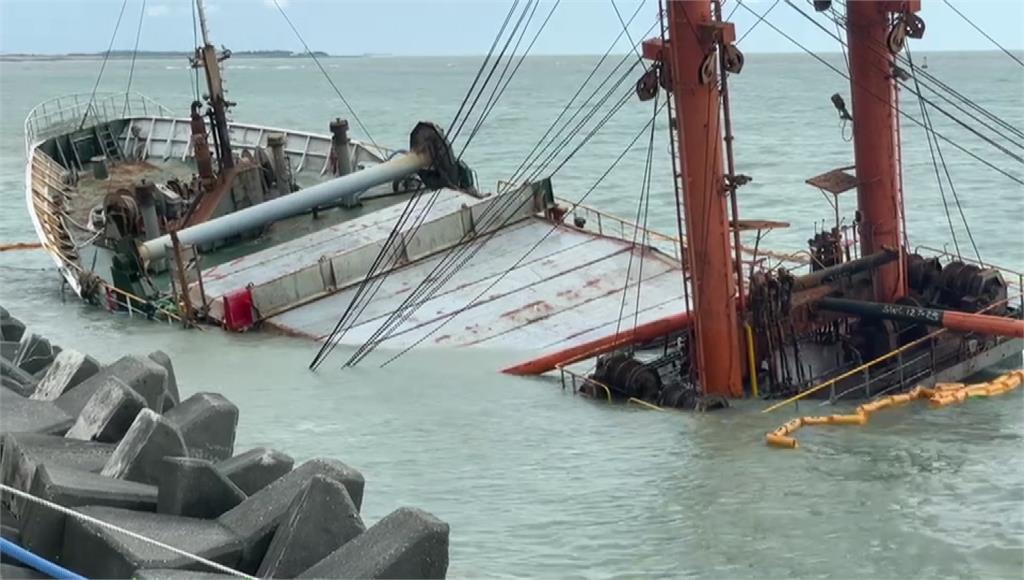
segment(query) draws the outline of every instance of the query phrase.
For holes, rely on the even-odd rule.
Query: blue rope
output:
[[[84,577],[74,573],[29,551],[6,539],[0,537],[0,554],[6,555],[30,567],[35,570],[52,578],[64,580],[85,580]]]

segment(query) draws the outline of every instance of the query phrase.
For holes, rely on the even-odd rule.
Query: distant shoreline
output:
[[[95,53],[38,54],[26,53],[6,53],[0,54],[0,61],[17,62],[87,60],[104,59],[105,53]],[[262,50],[258,51],[232,51],[232,58],[308,58],[310,54],[303,52],[295,52],[283,50]],[[187,59],[193,57],[194,53],[181,51],[139,51],[134,58],[151,60],[160,59]],[[375,56],[371,54],[353,55],[332,55],[325,52],[314,51],[313,55],[319,58],[357,58]],[[121,51],[111,51],[109,59],[125,60],[133,57],[132,51]]]
[[[29,53],[0,53],[0,62],[86,61],[103,59],[105,53],[101,52],[88,53],[43,54]],[[318,58],[340,58],[344,59],[373,58],[481,58],[484,55],[464,54],[433,54],[411,55],[380,53],[337,55],[315,50],[312,54]],[[308,53],[283,50],[258,50],[256,51],[232,51],[232,58],[304,59],[309,57]],[[177,51],[139,51],[135,58],[149,60],[187,59],[193,57],[193,52]],[[921,55],[974,54],[1000,52],[993,49],[984,50],[933,50],[920,53]],[[797,51],[767,51],[751,53],[756,56],[799,55],[804,53]],[[133,51],[119,50],[111,52],[109,58],[117,60],[131,60]],[[580,54],[535,54],[531,57],[595,57],[600,55]],[[830,56],[843,54],[834,51],[818,51],[819,55]],[[1010,50],[1014,53],[1024,53],[1019,50]]]

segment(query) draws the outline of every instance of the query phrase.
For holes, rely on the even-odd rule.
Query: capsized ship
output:
[[[510,374],[533,375],[560,369],[563,383],[595,396],[661,406],[712,408],[745,396],[840,399],[869,397],[960,379],[1004,361],[1020,363],[1024,340],[1020,273],[944,251],[911,247],[906,232],[899,116],[907,116],[897,95],[911,91],[931,108],[945,112],[921,94],[915,76],[928,75],[909,60],[907,44],[925,33],[918,0],[847,1],[844,14],[828,0],[812,2],[815,10],[846,30],[845,38],[834,36],[848,50],[849,72],[832,69],[850,78],[851,111],[840,94],[831,97],[842,121],[852,123],[854,163],[807,179],[807,183],[824,193],[834,211],[834,226],[810,236],[804,265],[785,258],[770,265],[741,255],[740,231],[763,231],[787,224],[740,218],[737,192],[749,178],[735,172],[727,77],[741,72],[745,60],[736,45],[735,27],[721,18],[721,2],[714,0],[668,1],[661,36],[643,42],[643,55],[653,65],[637,82],[637,93],[643,101],[667,94],[674,152],[676,194],[685,227],[686,291],[694,308],[641,324],[619,334],[551,351],[506,369]],[[840,195],[856,194],[853,216],[840,216]],[[933,142],[958,146],[923,123]],[[988,113],[1006,131],[1021,131]],[[1020,185],[1020,177],[989,164]],[[814,23],[801,6],[788,4]]]
[[[389,344],[408,346],[430,338],[433,344],[533,349],[566,343],[582,343],[613,330],[622,281],[636,255],[647,255],[648,309],[641,321],[687,306],[676,290],[681,276],[677,242],[663,235],[660,250],[633,243],[636,227],[611,216],[595,217],[603,225],[597,232],[563,223],[564,210],[554,198],[549,181],[540,180],[492,193],[479,192],[473,171],[454,153],[441,127],[420,122],[400,150],[350,138],[348,121],[335,118],[327,135],[230,121],[220,63],[231,55],[209,42],[202,2],[197,3],[204,45],[197,48],[193,65],[204,70],[209,94],[193,103],[184,118],[140,94],[75,95],[49,100],[33,109],[26,120],[26,200],[39,240],[76,296],[110,311],[192,325],[213,324],[238,332],[260,327],[325,341],[338,314],[370,278],[390,277],[386,288],[352,325],[346,340],[357,346],[388,324]],[[444,283],[419,313],[391,326],[388,316],[453,248],[472,247],[475,264]],[[545,237],[529,260],[520,260],[517,250]],[[441,334],[436,330],[457,312],[460,322]],[[383,267],[378,257],[389,248],[395,249]],[[490,294],[472,299],[484,287]]]

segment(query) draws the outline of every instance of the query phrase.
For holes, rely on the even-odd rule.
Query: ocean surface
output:
[[[815,428],[801,432],[798,452],[767,449],[761,437],[794,413],[759,414],[757,402],[741,402],[728,411],[703,415],[654,412],[597,404],[562,391],[555,379],[518,379],[499,375],[496,368],[527,353],[438,350],[415,351],[384,370],[370,363],[341,372],[339,353],[316,374],[306,368],[317,347],[303,340],[260,333],[195,332],[106,314],[83,306],[61,291],[60,280],[40,251],[0,253],[0,304],[61,345],[86,351],[108,362],[125,353],[162,349],[172,355],[183,393],[220,390],[241,408],[237,447],[273,446],[304,460],[319,455],[335,456],[362,470],[368,482],[363,515],[370,524],[400,505],[420,506],[451,523],[451,577],[639,577],[1021,578],[1024,567],[1024,392],[935,411],[914,405],[879,415],[864,428]],[[803,183],[806,178],[853,162],[852,149],[828,97],[849,92],[844,79],[806,55],[752,55],[731,83],[738,171],[754,179],[740,191],[742,217],[786,221],[793,227],[768,234],[764,247],[799,250],[832,210],[819,191]],[[378,143],[405,148],[411,128],[422,119],[448,126],[479,65],[479,58],[348,58],[323,61]],[[537,57],[528,59],[464,155],[485,189],[510,176],[591,69],[597,57]],[[0,243],[35,240],[24,205],[24,117],[35,104],[52,96],[91,91],[100,62],[0,62]],[[330,119],[351,116],[311,61],[239,59],[227,62],[226,81],[236,120],[326,133]],[[943,151],[980,253],[988,261],[1024,271],[1024,193],[1021,186],[943,142]],[[1024,70],[1001,53],[928,54],[929,72],[1015,126],[1024,128]],[[907,222],[911,243],[953,247],[924,132],[910,121],[903,121]],[[651,116],[652,103],[630,102],[553,179],[556,195],[575,200],[595,181]],[[192,93],[188,64],[175,60],[139,60],[132,86],[186,116]],[[635,214],[646,152],[643,138],[587,202],[627,218]],[[664,114],[660,115],[655,146],[650,225],[672,234],[675,220]],[[992,163],[1022,176],[1020,164],[932,111],[936,129]],[[99,90],[124,91],[128,61],[110,61]],[[903,94],[904,111],[919,119],[918,102]],[[962,252],[973,256],[962,223],[956,229]],[[856,200],[849,193],[841,198],[842,212],[849,217]],[[842,54],[825,55],[842,70]],[[352,122],[355,138],[367,136]]]

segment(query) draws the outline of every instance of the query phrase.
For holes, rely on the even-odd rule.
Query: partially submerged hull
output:
[[[401,257],[381,273],[388,277],[370,306],[354,322],[342,342],[356,346],[371,338],[420,282],[453,251],[473,257],[389,334],[388,347],[404,348],[414,344],[485,347],[536,353],[559,345],[577,344],[687,308],[679,290],[684,284],[677,240],[604,216],[614,227],[567,225],[547,214],[555,204],[549,187],[530,185],[491,195],[443,188],[434,203],[414,205],[411,225],[402,230]],[[161,302],[125,288],[113,275],[109,247],[91,243],[101,232],[88,230],[100,204],[114,190],[129,190],[144,180],[153,183],[188,180],[196,169],[189,120],[177,118],[150,101],[141,99],[132,106],[146,106],[146,114],[111,117],[103,114],[115,104],[102,99],[93,105],[52,106],[34,111],[27,123],[27,201],[39,238],[75,293],[113,310],[141,311],[168,319],[180,316],[175,300]],[[261,326],[323,342],[365,278],[405,206],[389,184],[364,192],[363,199],[383,198],[359,208],[334,208],[275,223],[256,237],[246,237],[199,251],[201,258],[188,286],[188,299],[207,321],[238,331]],[[245,157],[267,147],[270,135],[284,135],[284,153],[297,184],[307,187],[331,178],[332,144],[329,136],[244,124],[231,124],[232,143]],[[352,164],[363,167],[384,162],[396,152],[353,142]],[[101,179],[91,175],[90,157],[106,157],[107,176]],[[124,159],[113,158],[101,141],[108,130]],[[155,283],[177,285],[171,266]],[[640,271],[644,274],[639,299],[635,296]],[[627,285],[628,307],[622,308],[623,287]],[[88,109],[88,124],[78,125]],[[167,286],[153,290],[167,296]]]

